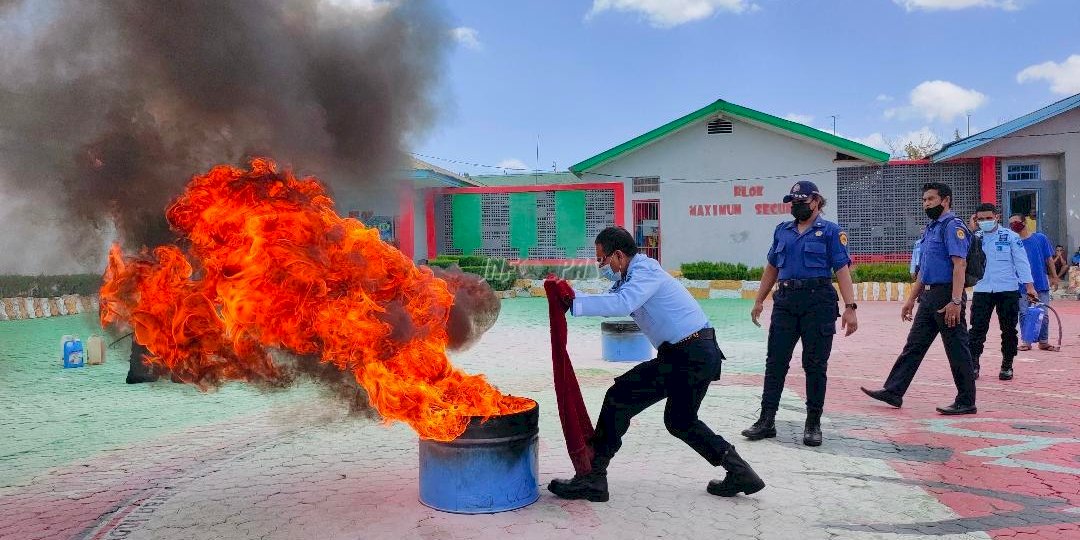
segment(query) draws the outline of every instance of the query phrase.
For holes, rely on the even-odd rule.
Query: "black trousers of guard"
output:
[[[905,347],[897,359],[884,384],[884,389],[898,396],[903,396],[910,385],[926,353],[936,336],[940,333],[945,348],[957,394],[954,403],[960,406],[974,406],[976,397],[973,366],[969,346],[965,315],[965,306],[961,304],[959,322],[951,328],[946,325],[943,313],[937,313],[951,301],[951,285],[943,284],[931,286],[920,294],[919,303]]]
[[[773,306],[768,338],[766,364],[761,405],[763,411],[777,411],[796,342],[802,340],[802,365],[806,378],[806,406],[808,411],[822,412],[824,405],[827,381],[827,366],[836,329],[836,320],[839,315],[837,293],[829,282],[814,287],[791,289],[781,286],[773,295]]]
[[[615,379],[615,383],[607,392],[599,416],[592,444],[596,457],[611,459],[619,449],[633,417],[660,400],[667,399],[664,414],[665,426],[670,433],[686,443],[714,466],[720,466],[722,457],[731,445],[722,437],[714,432],[698,418],[698,410],[711,382],[719,379],[724,357],[717,344],[713,328],[699,331],[699,336],[673,345],[665,342],[659,348],[656,358],[639,364]]]
[[[1002,339],[1001,348],[1003,361],[1010,363],[1017,354],[1018,337],[1017,332],[1017,325],[1019,313],[1019,291],[1006,291],[1004,292],[975,292],[972,299],[971,312],[970,351],[974,369],[980,369],[980,358],[983,351],[992,313],[996,310]]]

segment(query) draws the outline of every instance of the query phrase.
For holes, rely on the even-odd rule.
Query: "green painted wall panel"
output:
[[[482,213],[481,194],[456,194],[451,197],[453,231],[452,235],[453,247],[461,250],[463,254],[470,255],[475,251],[482,247]]]
[[[509,240],[510,246],[518,250],[520,258],[525,259],[529,257],[529,249],[536,247],[538,243],[537,228],[537,195],[533,192],[526,192],[509,194]]]
[[[577,250],[588,243],[586,236],[586,191],[555,191],[555,196],[556,246],[564,251],[567,258],[575,258]]]

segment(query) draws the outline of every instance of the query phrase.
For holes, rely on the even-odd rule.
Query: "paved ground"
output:
[[[1000,357],[988,352],[978,387],[979,415],[957,419],[939,417],[933,407],[949,403],[954,392],[941,345],[932,348],[900,411],[863,397],[857,386],[879,386],[907,334],[897,304],[865,303],[860,308],[862,330],[851,338],[838,338],[832,362],[823,447],[812,450],[798,443],[804,411],[798,364],[789,376],[777,439],[751,443],[737,436],[758,414],[765,334],[746,322],[747,301],[703,301],[722,338],[726,373],[702,403],[701,418],[736,444],[770,486],[754,496],[722,500],[704,493],[705,482],[722,474],[664,431],[660,406],[639,415],[610,470],[611,501],[603,504],[561,501],[543,490],[540,500],[523,510],[470,517],[433,511],[417,502],[417,441],[409,428],[350,418],[310,388],[267,396],[236,386],[208,396],[174,384],[122,385],[123,365],[117,361],[76,372],[59,370],[49,353],[59,341],[54,332],[76,332],[59,326],[31,341],[34,327],[14,324],[84,324],[38,321],[0,322],[0,404],[5,414],[0,421],[0,538],[485,538],[497,536],[627,538],[668,537],[751,538],[1080,538],[1080,303],[1057,302],[1068,329],[1063,353],[1025,352],[1018,361],[1016,380],[1002,383],[991,376]],[[454,358],[467,371],[484,373],[505,391],[537,399],[541,408],[540,483],[571,473],[552,396],[545,310],[541,299],[506,300],[500,322],[475,349]],[[630,366],[601,362],[597,321],[571,321],[571,351],[593,417],[612,377]]]

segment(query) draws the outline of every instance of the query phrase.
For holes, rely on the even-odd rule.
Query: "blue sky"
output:
[[[440,93],[441,117],[411,148],[422,155],[490,165],[537,167],[536,148],[539,137],[541,170],[562,169],[716,100],[723,99],[830,131],[835,114],[838,134],[887,150],[886,141],[903,141],[933,134],[947,142],[957,128],[964,135],[969,111],[972,134],[1080,91],[1080,0],[442,0],[454,30],[456,48],[448,55]],[[502,170],[427,159],[435,164],[460,172],[496,174]]]

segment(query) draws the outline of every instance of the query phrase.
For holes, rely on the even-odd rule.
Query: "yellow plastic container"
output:
[[[105,363],[106,353],[106,347],[104,339],[102,336],[93,335],[88,338],[86,344],[86,365],[99,365]]]

